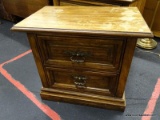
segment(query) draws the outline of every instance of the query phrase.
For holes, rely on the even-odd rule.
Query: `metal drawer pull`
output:
[[[69,58],[71,59],[70,60],[73,62],[79,63],[83,63],[85,61],[85,57],[79,57],[81,58],[73,56]]]
[[[74,85],[75,84],[77,88],[85,88],[87,77],[83,76],[73,76],[74,81]]]
[[[70,56],[84,57],[91,55],[87,52],[79,51],[80,50],[73,51],[67,50],[69,51],[65,51],[64,53],[69,55]]]
[[[77,51],[65,51],[64,53],[69,55],[70,57],[70,59],[72,62],[81,63],[85,62],[85,57],[90,56],[90,53],[76,50]]]

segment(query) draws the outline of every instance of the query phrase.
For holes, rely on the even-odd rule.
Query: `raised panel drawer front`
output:
[[[115,96],[114,95],[116,89],[117,81],[117,76],[113,74],[100,73],[96,72],[84,71],[74,69],[74,70],[52,68],[47,67],[46,69],[47,73],[48,81],[49,79],[49,88],[59,89],[63,90],[67,90],[79,92],[95,94],[111,96]]]
[[[107,70],[111,72],[114,72],[119,70],[121,63],[121,57],[123,52],[125,41],[124,39],[120,38],[108,38],[102,39],[94,38],[72,37],[60,37],[42,36],[38,36],[39,47],[41,55],[42,55],[43,63],[45,66],[51,65],[55,67],[72,68],[70,67],[74,68],[89,69],[87,70],[92,69],[92,71],[97,70],[95,69],[103,70]]]

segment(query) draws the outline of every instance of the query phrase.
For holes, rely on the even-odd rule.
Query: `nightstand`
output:
[[[125,96],[124,91],[134,51],[136,44],[137,38],[154,37],[140,13],[136,7],[91,7],[74,6],[56,7],[46,6],[14,26],[13,26],[12,30],[26,32],[31,46],[43,86],[40,94],[43,99],[67,102],[88,105],[105,108],[121,110],[124,110],[125,106]]]

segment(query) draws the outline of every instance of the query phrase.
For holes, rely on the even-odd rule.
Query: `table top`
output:
[[[35,13],[20,22],[12,27],[12,30],[23,31],[27,32],[36,31],[44,31],[53,32],[57,31],[62,32],[62,31],[71,32],[77,32],[81,33],[86,32],[96,34],[96,33],[107,34],[111,34],[127,36],[148,37],[152,37],[152,33],[149,28],[138,9],[135,7],[109,7],[87,6],[46,6],[41,9]]]

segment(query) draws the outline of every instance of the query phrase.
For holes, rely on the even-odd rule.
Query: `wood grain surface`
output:
[[[111,32],[115,32],[115,34],[118,32],[122,32],[125,34],[134,35],[131,33],[137,34],[137,36],[141,33],[146,35],[151,36],[151,31],[142,17],[139,11],[136,7],[89,7],[79,6],[64,6],[62,7],[58,6],[53,7],[47,6],[45,7],[16,25],[12,28],[15,30],[20,30],[23,28],[25,31],[29,31],[35,29],[39,30],[42,29],[42,31],[48,29],[51,31],[55,29],[64,30],[74,30],[81,31],[88,30],[86,31]]]

